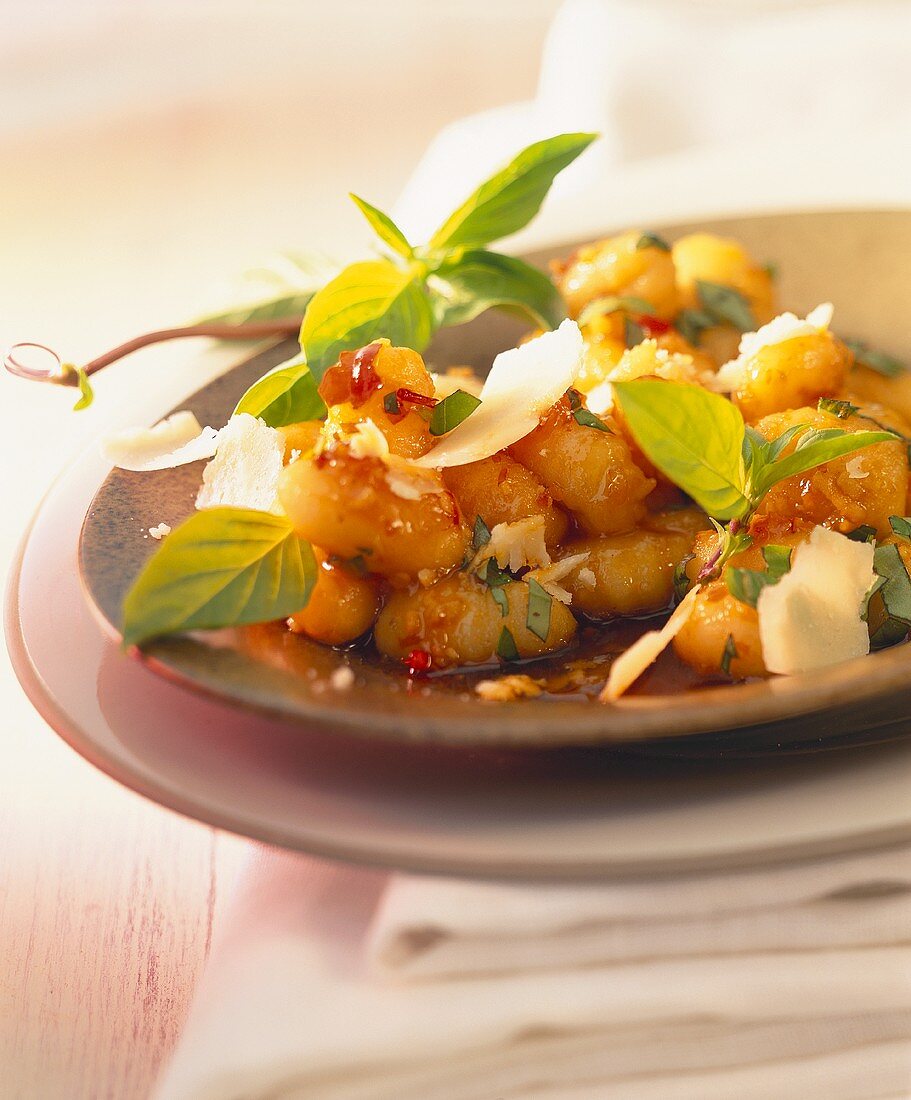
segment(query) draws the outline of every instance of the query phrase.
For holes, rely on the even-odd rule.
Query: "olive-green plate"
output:
[[[273,629],[203,634],[157,641],[143,655],[150,668],[186,685],[234,704],[324,731],[353,733],[365,737],[470,745],[539,747],[645,743],[654,751],[672,739],[674,752],[767,751],[886,740],[902,736],[909,730],[911,649],[899,647],[813,674],[665,696],[631,696],[609,707],[581,698],[525,700],[507,704],[486,703],[442,679],[409,686],[406,677],[377,666],[352,652],[342,654]],[[911,336],[905,316],[911,289],[911,213],[902,211],[767,215],[702,223],[703,228],[740,238],[760,258],[774,259],[781,269],[781,301],[801,312],[829,299],[835,303],[837,331],[869,340],[885,350],[911,358]],[[143,531],[162,521],[174,526],[190,513],[200,478],[200,463],[175,470],[141,474],[115,470],[105,479],[87,514],[80,541],[79,562],[85,588],[104,620],[116,631],[124,593],[156,545]],[[484,371],[498,350],[511,345],[520,331],[510,320],[491,316],[441,335],[428,356],[437,365],[470,363]],[[184,402],[204,424],[222,425],[245,387],[293,350],[284,345],[243,363]],[[355,669],[356,686],[341,693],[329,687],[332,672],[344,663]],[[694,226],[656,227],[673,238]],[[576,241],[549,254],[566,255]]]

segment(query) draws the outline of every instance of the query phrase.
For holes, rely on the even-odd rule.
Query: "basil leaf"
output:
[[[696,280],[697,295],[704,312],[717,324],[730,324],[742,332],[755,330],[757,324],[745,296],[732,287],[702,280]]]
[[[270,427],[278,427],[303,421],[322,419],[327,414],[326,406],[318,392],[316,383],[303,355],[299,355],[275,368],[251,386],[240,399],[233,414],[248,413],[263,420]]]
[[[894,357],[886,353],[872,349],[866,342],[858,340],[844,340],[845,344],[853,352],[856,362],[887,377],[898,377],[907,370],[906,364]]]
[[[400,268],[388,259],[355,263],[346,268],[313,297],[307,309],[301,331],[301,346],[314,376],[319,380],[327,367],[336,362],[341,351],[357,349],[379,338],[386,337],[395,345],[405,346],[421,352],[427,345],[435,328],[429,300],[417,273]]]
[[[703,310],[685,309],[680,311],[674,323],[677,329],[687,342],[693,346],[698,346],[701,340],[702,334],[706,329],[713,327],[714,322],[711,316]]]
[[[711,516],[725,520],[744,515],[750,506],[745,489],[745,473],[742,453],[745,431],[742,416],[731,402],[698,386],[657,380],[641,379],[614,384],[614,394],[629,428],[642,451],[669,479],[697,502]]]
[[[439,326],[452,326],[466,323],[487,310],[494,308],[520,314],[537,326],[546,329],[556,328],[565,317],[565,304],[554,283],[545,273],[522,260],[493,252],[478,249],[467,251],[440,266],[427,280]]]
[[[655,308],[645,299],[633,296],[605,296],[591,300],[580,313],[577,320],[580,326],[584,326],[599,318],[619,311],[630,312],[638,315],[655,316]]]
[[[599,417],[584,406],[582,396],[577,390],[571,388],[566,394],[570,404],[572,415],[576,422],[582,426],[589,427],[609,434],[613,434],[608,426]]]
[[[691,582],[688,573],[688,566],[695,558],[695,553],[689,553],[675,566],[673,577],[673,585],[675,600],[680,602],[689,590]]]
[[[765,444],[764,458],[768,462],[772,462],[778,459],[781,454],[795,437],[807,431],[807,425],[804,423],[795,425],[788,429],[780,436],[776,439]]]
[[[432,412],[429,423],[429,430],[431,435],[438,436],[444,435],[459,425],[480,406],[482,400],[462,390],[456,390],[436,404]]]
[[[624,343],[626,348],[631,348],[643,342],[645,338],[645,333],[643,327],[631,317],[627,316],[624,319]]]
[[[845,535],[849,540],[859,542],[875,542],[877,533],[875,527],[865,524],[857,527]]]
[[[911,628],[911,581],[898,548],[894,543],[876,547],[874,554],[874,569],[880,581],[868,594],[866,615],[872,648],[882,648],[904,639]]]
[[[790,571],[792,559],[792,548],[785,546],[770,544],[762,548],[762,555],[766,564],[769,575],[776,581]]]
[[[488,543],[491,537],[491,533],[489,528],[481,516],[477,514],[474,523],[471,547],[475,553]]]
[[[777,280],[779,273],[779,265],[773,261],[768,261],[761,266],[772,281]]]
[[[742,568],[728,568],[723,575],[730,593],[739,601],[752,607],[756,607],[759,595],[767,585],[774,583],[767,572]]]
[[[294,613],[306,605],[316,578],[316,563],[309,543],[299,538],[287,518],[248,509],[221,507],[197,512],[172,532],[146,564],[125,598],[123,609],[123,641],[125,646],[141,643],[156,636],[197,629],[208,629],[271,621]]]
[[[733,635],[729,634],[726,641],[720,664],[721,671],[726,675],[730,675],[730,668],[732,660],[737,658],[738,654],[734,640]]]
[[[489,587],[499,587],[513,582],[514,578],[510,573],[500,568],[495,558],[490,556],[484,563],[478,574],[479,579]]]
[[[398,415],[402,411],[396,390],[385,395],[383,402],[383,406],[386,413],[390,415]]]
[[[489,587],[488,590],[490,595],[501,611],[501,616],[506,617],[509,612],[509,602],[503,586],[497,587]]]
[[[483,245],[515,233],[528,224],[538,211],[557,174],[576,159],[591,143],[597,135],[589,133],[567,133],[534,143],[521,152],[503,169],[491,177],[454,211],[433,235],[428,246],[430,250],[450,249],[458,245]]]
[[[839,429],[808,430],[799,439],[795,450],[790,455],[772,462],[761,471],[756,488],[757,498],[762,496],[776,483],[867,447],[883,442],[894,442],[898,438],[891,433],[866,431],[846,432]]]
[[[546,642],[550,628],[552,604],[552,596],[533,578],[528,578],[527,583],[529,589],[526,620],[526,627],[542,641]]]
[[[636,250],[641,250],[649,248],[656,248],[666,252],[670,252],[671,248],[669,244],[665,239],[658,235],[650,232],[645,232],[640,237],[636,245]]]
[[[498,642],[496,651],[498,656],[505,661],[517,661],[519,658],[518,650],[513,636],[511,632],[507,627],[503,627]]]
[[[819,411],[825,412],[834,415],[839,419],[845,419],[853,415],[859,411],[859,406],[852,404],[850,401],[831,398],[820,398],[817,407]]]
[[[395,252],[407,260],[412,259],[414,254],[412,248],[402,232],[390,217],[363,199],[353,193],[348,195],[358,207],[381,240]]]
[[[905,517],[893,516],[889,517],[890,526],[894,534],[899,538],[905,541],[911,541],[911,519]]]

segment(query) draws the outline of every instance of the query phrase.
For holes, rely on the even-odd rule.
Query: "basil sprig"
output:
[[[884,352],[872,348],[863,340],[844,340],[847,346],[854,354],[856,363],[869,368],[887,377],[893,378],[902,375],[908,369],[906,364],[894,357]]]
[[[252,385],[242,397],[235,408],[234,414],[246,413],[262,419],[270,427],[278,427],[303,421],[321,419],[326,415],[326,406],[318,392],[316,383],[303,356],[299,355],[275,368]]]
[[[911,581],[898,546],[894,544],[878,545],[874,552],[874,569],[877,579],[867,598],[866,617],[872,648],[877,649],[892,645],[904,639],[911,631]]]
[[[434,436],[441,436],[454,429],[476,410],[481,404],[481,399],[460,389],[450,394],[435,405],[432,412],[429,423],[429,433]]]
[[[791,549],[783,546],[769,545],[761,549],[766,566],[766,570],[754,570],[743,568],[728,568],[725,572],[724,576],[728,589],[735,598],[753,607],[757,605],[758,597],[765,587],[776,584],[791,568]]]
[[[555,328],[565,314],[558,292],[544,273],[520,260],[487,250],[486,246],[525,227],[537,212],[557,174],[580,155],[596,137],[592,133],[562,134],[529,146],[470,195],[423,246],[413,246],[389,216],[359,197],[352,198],[392,254],[381,259],[351,264],[315,294],[308,305],[301,331],[301,349],[317,381],[343,350],[356,348],[381,337],[422,352],[438,327],[464,323],[490,307],[518,311],[541,327]]]
[[[197,512],[169,534],[147,563],[127,595],[123,608],[123,645],[139,644],[157,636],[198,629],[209,629],[271,621],[293,614],[306,605],[315,582],[317,568],[311,545],[297,536],[288,518],[249,509],[222,507]]]

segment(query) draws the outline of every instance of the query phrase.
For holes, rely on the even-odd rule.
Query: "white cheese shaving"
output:
[[[197,496],[196,507],[202,509],[224,506],[232,506],[282,514],[277,491],[279,477],[283,466],[284,444],[282,435],[259,419],[244,413],[231,417],[228,423],[218,434],[218,445],[216,455],[203,471],[203,483]]]
[[[216,452],[218,432],[210,427],[202,428],[193,412],[184,410],[173,414],[151,428],[139,427],[122,430],[109,436],[102,441],[101,448],[103,455],[113,466],[132,471],[143,472],[173,468],[194,461],[211,458]]]
[[[602,702],[613,702],[625,693],[639,677],[660,655],[690,618],[695,607],[695,597],[700,589],[700,585],[694,585],[678,606],[660,631],[651,631],[643,635],[613,662],[607,682],[599,697]]]
[[[482,460],[511,445],[534,429],[542,417],[574,383],[581,367],[584,349],[582,335],[575,321],[565,320],[558,329],[548,332],[516,348],[500,353],[496,358],[481,392],[481,405],[437,444],[433,449],[417,461],[419,465],[438,468],[456,466]]]
[[[500,567],[515,572],[528,566],[537,567],[551,565],[551,559],[545,544],[545,521],[543,516],[533,516],[518,521],[497,524],[491,529],[489,541],[477,552],[472,564],[479,565],[491,557],[495,558]]]
[[[589,558],[589,551],[581,553],[570,555],[549,565],[530,571],[523,579],[527,580],[532,579],[536,580],[545,591],[560,602],[569,605],[572,600],[572,594],[558,583]],[[595,574],[591,574],[593,584]]]
[[[846,462],[846,470],[850,479],[859,480],[869,477],[869,471],[865,470],[864,467],[863,455],[856,455]]]
[[[578,577],[579,582],[583,584],[587,587],[594,588],[596,584],[596,577],[594,571],[587,567],[579,570]]]
[[[368,458],[387,459],[390,453],[388,442],[383,433],[371,419],[368,418],[358,423],[348,442],[350,454],[355,458],[362,459]]]
[[[154,540],[160,540],[171,533],[172,528],[167,523],[161,523],[158,525],[148,529],[148,533]]]
[[[834,311],[832,303],[823,303],[810,312],[804,320],[787,311],[777,316],[754,332],[745,333],[740,340],[738,357],[723,365],[715,375],[713,387],[721,392],[728,392],[737,389],[743,380],[748,361],[764,348],[796,338],[815,334],[829,329]]]
[[[475,685],[475,692],[483,699],[488,701],[505,702],[521,698],[532,698],[542,694],[543,688],[538,683],[526,674],[513,674],[500,677],[497,679],[481,681]]]
[[[614,405],[614,392],[612,382],[604,381],[597,385],[585,395],[585,402],[588,409],[597,415],[601,416],[611,411]]]
[[[391,491],[401,499],[416,500],[425,495],[443,493],[445,488],[436,472],[419,466],[404,457],[395,455],[390,452],[387,439],[377,425],[369,418],[357,424],[348,441],[350,454],[357,459],[376,458],[386,465],[385,477]]]
[[[870,647],[868,629],[861,617],[865,596],[874,581],[873,559],[874,549],[872,544],[852,541],[845,536],[817,526],[807,542],[795,550],[792,568],[778,583],[764,587],[757,602],[759,630],[764,662],[770,672],[788,674],[809,671],[867,654]]]
[[[483,382],[466,368],[463,372],[462,368],[444,373],[431,372],[430,376],[434,386],[434,395],[437,399],[441,400],[459,390],[477,397],[480,396],[483,386]]]

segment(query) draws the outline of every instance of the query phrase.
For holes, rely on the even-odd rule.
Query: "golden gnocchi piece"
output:
[[[706,585],[695,594],[693,612],[673,640],[673,648],[678,657],[706,679],[725,678],[739,679],[768,675],[763,660],[757,610],[735,598],[730,592],[724,580],[717,580]]]
[[[376,578],[360,573],[353,567],[342,562],[330,560],[322,551],[316,551],[318,567],[316,582],[306,606],[288,618],[287,624],[292,633],[300,633],[327,645],[337,646],[352,642],[366,633],[374,624],[380,605],[379,585]]]
[[[890,533],[889,516],[903,514],[908,488],[908,448],[901,440],[877,444],[785,480],[774,486],[762,501],[757,514],[813,525],[821,525],[846,533],[864,524],[872,525],[880,536]],[[791,427],[799,424],[814,429],[838,428],[849,431],[878,430],[879,425],[865,418],[863,412],[841,419],[833,414],[810,408],[799,408],[766,416],[756,424],[756,429],[768,440],[775,440]],[[783,450],[785,455],[793,452],[797,443],[795,439]]]
[[[657,246],[639,247],[643,234],[635,230],[581,247],[563,264],[554,265],[556,283],[566,299],[570,316],[576,317],[588,303],[597,298],[608,296],[637,297],[649,302],[660,317],[671,318],[679,308],[674,265],[670,252]]]
[[[731,397],[749,423],[771,414],[808,405],[815,405],[820,397],[833,397],[843,390],[854,357],[844,343],[826,329],[815,334],[801,336],[763,347],[745,363],[742,379]]]
[[[554,598],[550,603],[550,622],[545,641],[540,638],[527,626],[529,586],[519,580],[500,587],[509,608],[505,615],[486,584],[467,572],[458,572],[445,577],[429,587],[392,593],[377,620],[374,635],[378,649],[387,656],[401,660],[417,649],[428,653],[435,668],[488,663],[496,659],[504,628],[510,632],[519,658],[531,658],[560,649],[569,644],[576,632],[576,622],[568,608]]]
[[[423,574],[431,578],[462,564],[471,537],[455,499],[435,472],[427,472],[421,480],[432,489],[412,499],[395,492],[389,479],[391,471],[377,458],[352,458],[346,446],[335,446],[308,461],[300,460],[284,468],[279,483],[279,495],[283,506],[299,534],[328,553],[342,558],[364,557],[370,572],[381,574],[398,584]]]
[[[611,430],[604,432],[578,423],[574,418],[568,401],[564,398],[555,405],[534,430],[510,448],[511,455],[534,473],[554,498],[572,513],[582,530],[591,534],[610,534],[632,529],[645,513],[645,499],[655,486],[655,480],[646,477],[633,460],[629,446],[610,421],[605,421]]]
[[[565,512],[555,504],[549,492],[535,475],[505,452],[500,452],[490,458],[460,466],[447,468],[443,472],[444,483],[454,495],[469,525],[473,526],[478,515],[490,529],[497,524],[513,522],[533,516],[543,516],[545,528],[545,540],[548,545],[554,545],[562,540],[566,533],[569,521]]]
[[[295,456],[296,452],[298,456],[309,457],[315,449],[322,436],[322,421],[305,421],[287,425],[277,428],[284,440],[284,462],[286,466]]]

